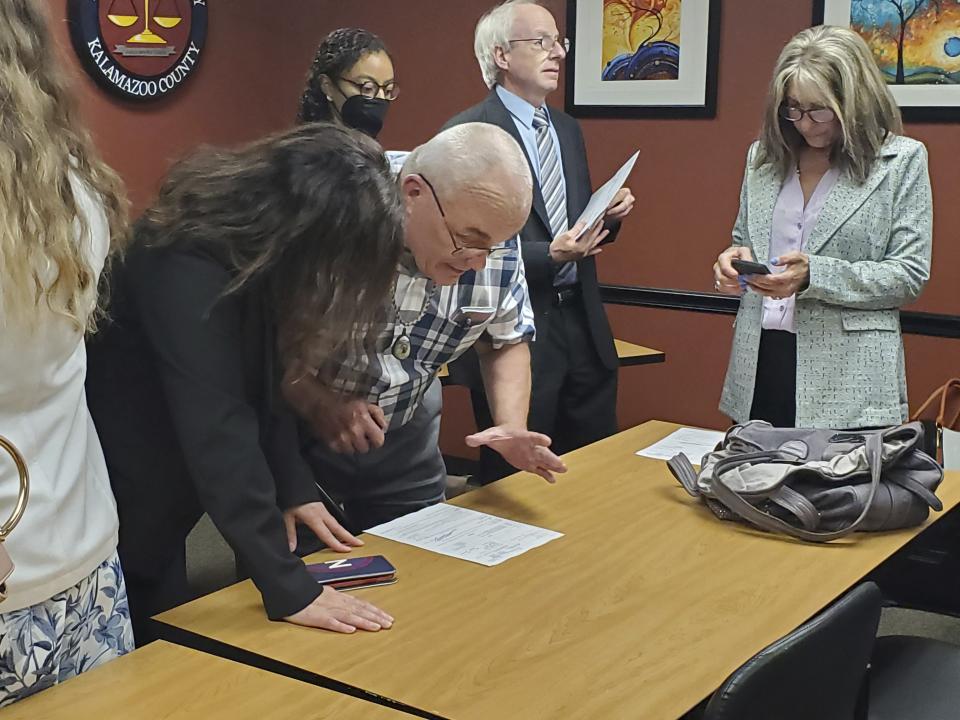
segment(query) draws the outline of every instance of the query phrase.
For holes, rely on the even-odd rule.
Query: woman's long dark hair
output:
[[[368,54],[382,52],[390,56],[382,40],[372,32],[357,28],[340,28],[329,33],[320,43],[306,81],[306,86],[301,98],[297,121],[301,123],[333,120],[332,104],[328,101],[321,85],[322,76],[326,76],[334,81]]]
[[[378,145],[359,133],[328,123],[314,123],[283,132],[237,150],[206,149],[177,165],[169,174],[154,205],[147,212],[137,231],[145,245],[191,247],[214,257],[235,275],[226,293],[242,292],[248,285],[263,282],[273,297],[284,360],[301,360],[316,369],[347,346],[366,343],[384,312],[402,247],[404,215],[399,188]]]

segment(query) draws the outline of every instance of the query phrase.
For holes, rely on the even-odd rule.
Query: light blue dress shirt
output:
[[[528,102],[497,84],[496,92],[513,119],[535,172],[538,185],[540,181],[540,162],[537,147],[536,131],[533,126],[534,115],[536,108]],[[565,190],[567,186],[563,168],[563,161],[561,147],[548,108],[544,106],[549,123],[548,127],[558,156],[561,178]]]
[[[498,84],[495,91],[510,114],[519,133],[535,173],[538,185],[540,185],[541,172],[539,155],[537,145],[536,131],[532,125],[536,108],[526,100],[507,90]],[[548,130],[552,138],[557,155],[560,177],[566,197],[566,180],[563,168],[563,159],[560,143],[548,107],[544,105],[548,121]],[[575,264],[569,263],[561,267],[554,281],[555,286],[574,285],[577,281],[577,268]],[[567,224],[569,229],[570,217],[567,211]]]

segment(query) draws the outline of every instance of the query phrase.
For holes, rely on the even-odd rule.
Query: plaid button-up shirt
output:
[[[512,251],[488,260],[483,270],[465,272],[455,285],[437,286],[419,271],[412,256],[406,252],[399,266],[393,302],[387,323],[378,335],[373,351],[367,353],[351,352],[336,368],[332,382],[333,388],[340,393],[363,397],[383,410],[390,429],[401,426],[411,419],[423,395],[443,365],[457,358],[483,336],[496,349],[506,345],[535,339],[534,320],[518,240],[515,236],[503,245]],[[405,333],[411,342],[410,356],[402,360],[393,355],[392,346]],[[391,161],[396,171],[400,169],[404,155],[391,154]],[[490,308],[490,313],[464,313],[464,308]]]

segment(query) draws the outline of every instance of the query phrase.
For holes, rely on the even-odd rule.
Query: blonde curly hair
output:
[[[93,330],[102,312],[103,298],[97,299],[97,272],[90,266],[85,249],[91,244],[89,222],[80,209],[71,181],[80,183],[102,202],[111,234],[111,251],[119,251],[127,236],[127,203],[119,177],[99,159],[89,135],[80,123],[57,59],[57,50],[49,34],[45,18],[37,0],[1,0],[0,5],[0,201],[0,319],[31,325],[44,308],[69,320],[78,330]]]

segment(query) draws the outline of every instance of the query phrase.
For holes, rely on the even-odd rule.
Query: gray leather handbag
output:
[[[786,534],[806,541],[823,542],[841,538],[855,531],[881,531],[916,526],[926,521],[930,509],[943,510],[935,492],[943,478],[943,468],[922,450],[923,430],[919,421],[879,430],[845,431],[814,429],[775,428],[764,421],[751,421],[731,428],[718,448],[703,457],[699,474],[685,455],[680,454],[668,460],[669,469],[691,495],[702,499],[719,519],[745,521],[765,530]]]

